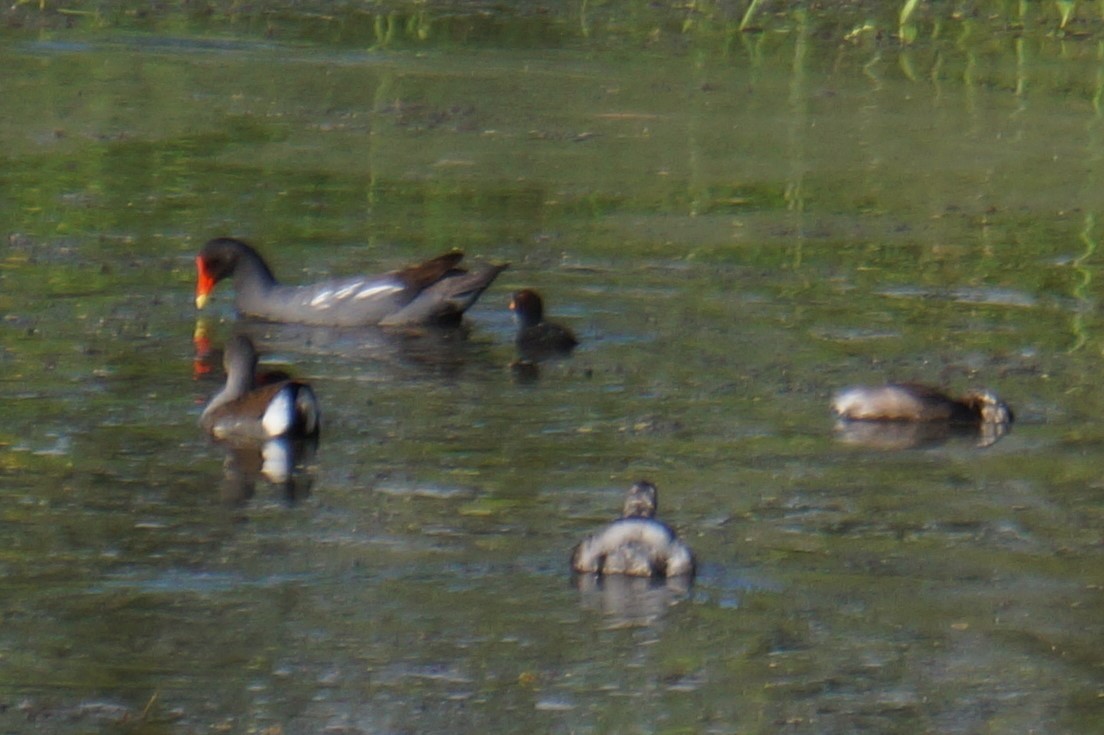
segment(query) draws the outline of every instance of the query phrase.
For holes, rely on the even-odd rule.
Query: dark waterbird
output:
[[[836,429],[844,442],[880,449],[905,449],[939,444],[953,437],[972,438],[980,448],[991,446],[1009,433],[1014,416],[1010,407],[990,391],[971,391],[958,398],[953,398],[933,387],[912,383],[898,383],[881,386],[853,387],[840,392],[833,399],[832,408],[839,418]]]
[[[884,386],[866,387],[853,387],[840,392],[833,399],[833,409],[840,418],[847,420],[941,422],[968,424],[990,423],[1001,424],[1011,423],[1014,417],[1010,407],[990,391],[971,391],[958,398],[953,398],[935,388],[915,383],[892,383]]]
[[[533,362],[569,355],[579,343],[576,337],[570,329],[562,325],[544,319],[543,300],[537,292],[531,289],[522,289],[513,293],[509,306],[517,323],[518,329],[515,339],[515,343],[521,360]]]
[[[474,273],[457,267],[464,255],[458,251],[449,252],[424,262],[381,275],[333,279],[310,285],[294,286],[279,283],[259,253],[243,241],[231,238],[216,238],[207,243],[197,257],[196,306],[202,309],[216,284],[229,277],[234,280],[235,306],[242,315],[273,321],[337,327],[455,324],[507,265],[487,265]]]
[[[224,364],[227,376],[224,388],[212,398],[201,415],[200,426],[217,439],[240,440],[265,440],[280,437],[308,437],[318,433],[320,426],[320,409],[313,390],[306,383],[281,377],[258,387],[256,376],[257,356],[252,343],[248,338],[239,335],[231,339],[225,347]]]
[[[627,493],[621,517],[577,545],[573,551],[571,563],[574,572],[606,575],[619,574],[643,577],[671,577],[695,574],[695,560],[690,548],[679,539],[671,528],[654,517],[658,509],[657,487],[648,481],[638,481]]]

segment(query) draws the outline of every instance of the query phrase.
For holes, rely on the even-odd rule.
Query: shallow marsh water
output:
[[[1021,34],[962,19],[908,48],[808,15],[767,17],[763,33],[735,34],[732,19],[694,25],[676,11],[614,12],[441,13],[339,16],[104,18],[72,27],[23,6],[2,38],[0,209],[8,236],[0,271],[6,421],[0,434],[6,544],[0,560],[0,721],[6,731],[347,732],[1098,732],[1102,713],[1101,352],[1097,207],[1102,198],[1099,40],[1093,35]],[[260,479],[251,492],[225,473],[223,451],[200,435],[195,419],[219,378],[196,373],[193,256],[205,238],[230,233],[254,240],[288,282],[387,269],[450,247],[511,265],[456,334],[329,333],[250,325],[272,362],[312,381],[326,412],[323,439],[293,495]],[[833,389],[888,378],[993,388],[1017,409],[1016,429],[985,450],[971,436],[939,437],[915,449],[891,451],[843,442],[826,410]],[[693,589],[575,588],[565,567],[573,543],[617,512],[624,488],[641,476],[659,484],[662,516],[680,530],[703,562]],[[584,339],[575,356],[525,380],[513,372],[508,292],[524,285],[544,291],[550,312]],[[236,327],[225,285],[201,323],[217,347]]]

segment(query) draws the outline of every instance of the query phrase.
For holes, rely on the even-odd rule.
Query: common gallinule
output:
[[[627,493],[621,517],[599,532],[587,538],[574,548],[571,561],[573,570],[580,573],[615,574],[649,577],[670,577],[695,574],[695,559],[689,547],[679,540],[671,528],[654,517],[658,508],[657,490],[654,484],[640,480]]]
[[[233,277],[236,307],[241,314],[279,322],[345,327],[379,325],[383,326],[457,323],[465,310],[472,305],[506,265],[490,265],[472,273],[457,267],[464,254],[456,251],[383,275],[335,279],[304,286],[281,285],[257,251],[245,242],[231,238],[216,238],[207,243],[197,257],[196,306],[203,308],[214,286],[223,279]]]
[[[568,355],[578,345],[578,341],[570,329],[556,323],[545,321],[543,317],[543,301],[538,293],[530,289],[522,289],[513,293],[509,306],[513,313],[518,326],[515,342],[519,355],[523,360],[534,361]]]
[[[283,379],[257,387],[255,380],[257,357],[251,341],[240,334],[227,344],[224,354],[224,365],[227,375],[225,387],[211,399],[200,418],[200,425],[217,439],[252,439],[263,440],[278,437],[305,437],[319,432],[320,412],[316,397],[309,385],[293,380]]]
[[[943,422],[959,424],[1010,424],[1014,417],[1009,406],[990,391],[972,391],[959,398],[953,398],[934,388],[925,385],[910,383],[894,383],[883,386],[849,388],[836,395],[832,404],[834,411],[840,418],[848,420],[882,421]]]

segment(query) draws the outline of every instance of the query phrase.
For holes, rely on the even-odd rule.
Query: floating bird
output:
[[[581,573],[610,574],[650,577],[670,577],[695,574],[694,556],[688,546],[679,540],[671,528],[654,517],[658,508],[657,488],[649,481],[639,481],[627,493],[621,517],[577,545],[573,551],[571,563],[574,571]]]
[[[455,324],[507,265],[490,265],[471,273],[458,267],[464,253],[453,251],[424,262],[382,275],[333,279],[310,285],[294,286],[279,283],[259,253],[245,242],[231,238],[217,238],[208,242],[197,256],[196,307],[203,308],[216,284],[227,278],[233,278],[236,307],[241,314],[273,321],[337,327]]]

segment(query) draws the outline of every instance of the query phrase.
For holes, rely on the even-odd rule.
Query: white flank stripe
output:
[[[402,290],[401,286],[386,284],[365,288],[355,295],[355,300],[362,300],[380,294],[395,292]]]
[[[316,307],[322,305],[333,296],[333,290],[325,290],[314,297],[310,302],[309,306]]]
[[[359,281],[339,289],[334,295],[336,299],[343,299],[347,298],[364,285],[364,281]]]
[[[262,425],[267,436],[272,437],[280,436],[288,432],[292,424],[292,418],[294,407],[291,398],[291,389],[286,387],[279,391],[270,403],[262,418]]]

